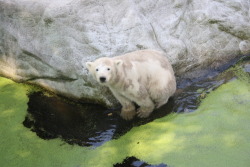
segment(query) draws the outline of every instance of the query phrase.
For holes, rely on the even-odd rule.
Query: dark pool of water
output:
[[[97,147],[112,139],[118,138],[128,132],[133,127],[142,125],[167,115],[172,112],[180,113],[181,112],[192,112],[197,109],[200,100],[206,97],[207,93],[215,89],[222,84],[235,77],[234,74],[229,73],[223,77],[218,77],[219,71],[213,71],[202,77],[191,81],[184,80],[179,82],[178,88],[176,95],[168,101],[169,102],[158,110],[154,111],[150,117],[145,119],[139,119],[137,118],[131,121],[125,121],[118,114],[120,109],[108,110],[100,106],[91,104],[82,104],[69,101],[57,96],[47,96],[40,92],[36,92],[29,94],[28,111],[27,115],[23,123],[25,127],[29,128],[33,131],[40,137],[47,140],[49,139],[60,138],[67,143],[72,144],[77,144],[81,146],[88,146]],[[249,72],[250,60],[249,62],[249,56],[241,60],[242,66],[246,72]],[[222,68],[224,70],[232,65],[232,64]]]
[[[140,160],[135,157],[128,157],[124,159],[122,163],[120,163],[114,164],[114,167],[169,167],[166,164],[152,165],[149,164]]]
[[[92,146],[96,147],[99,146],[105,142],[115,138],[118,138],[128,132],[132,127],[137,126],[144,124],[153,120],[164,116],[171,112],[174,104],[173,99],[170,99],[169,103],[163,107],[158,112],[154,112],[151,117],[145,119],[141,119],[137,118],[131,121],[126,121],[121,118],[117,112],[121,109],[113,110],[108,110],[100,106],[90,104],[86,105],[78,104],[68,101],[56,96],[47,96],[40,92],[35,92],[29,95],[28,109],[28,113],[23,123],[25,127],[29,128],[33,131],[40,137],[44,139],[48,139],[61,138],[66,142],[70,144],[77,144],[83,146]]]

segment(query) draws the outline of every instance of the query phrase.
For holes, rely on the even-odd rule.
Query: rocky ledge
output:
[[[155,49],[165,52],[173,65],[178,77],[193,77],[187,73],[197,70],[200,76],[208,69],[215,69],[240,55],[250,53],[250,2],[243,0],[202,0],[198,1],[182,0],[160,0],[156,1],[152,0],[145,1],[141,0],[122,0],[118,1],[114,0],[101,1],[91,0],[42,0],[38,1],[30,0],[0,0],[0,75],[11,78],[16,81],[37,84],[59,94],[72,98],[79,99],[85,102],[92,102],[102,104],[112,108],[117,102],[107,88],[101,87],[88,76],[84,63],[103,56],[114,56],[141,49]]]

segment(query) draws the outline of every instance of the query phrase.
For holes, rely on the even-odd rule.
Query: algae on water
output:
[[[76,147],[68,145],[62,145],[63,143],[60,139],[47,141],[40,139],[36,134],[31,131],[23,126],[22,122],[23,122],[27,112],[27,106],[28,98],[26,94],[30,88],[21,84],[17,84],[9,80],[4,78],[0,78],[0,137],[0,163],[2,167],[10,167],[12,166],[19,167],[27,166],[25,167],[44,166],[79,166],[84,161],[84,157],[80,155],[84,155],[86,150],[85,148]]]
[[[29,87],[15,83],[5,78],[0,78],[0,144],[0,163],[2,167],[16,166],[36,167],[43,166],[55,166],[66,167],[73,166],[92,167],[90,166],[110,167],[129,156],[134,156],[151,164],[165,163],[171,166],[185,167],[225,166],[229,167],[240,166],[250,166],[249,154],[250,156],[250,135],[249,131],[250,125],[250,87],[248,83],[241,80],[233,80],[221,86],[209,94],[202,101],[200,106],[195,112],[182,114],[171,114],[144,125],[134,128],[123,136],[118,139],[110,141],[101,146],[94,149],[84,147],[68,145],[59,139],[49,140],[44,140],[37,137],[35,133],[24,127],[22,123],[26,115],[28,98],[26,94]]]

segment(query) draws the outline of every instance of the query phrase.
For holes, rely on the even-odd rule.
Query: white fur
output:
[[[142,50],[129,53],[124,55],[111,58],[100,58],[93,62],[87,62],[86,66],[90,72],[95,78],[99,83],[109,87],[113,94],[117,99],[121,103],[122,107],[121,115],[124,119],[129,120],[133,118],[136,114],[134,103],[135,103],[141,107],[137,111],[137,115],[142,118],[148,117],[153,110],[160,107],[168,101],[169,97],[173,95],[176,89],[176,82],[173,70],[171,65],[165,56],[161,52],[150,50]]]

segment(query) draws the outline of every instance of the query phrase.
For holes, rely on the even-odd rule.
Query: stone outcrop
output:
[[[97,0],[42,0],[38,1],[28,0],[0,0],[0,74],[20,82],[27,82],[40,85],[52,91],[72,98],[81,99],[86,102],[93,102],[103,104],[109,107],[114,106],[117,102],[106,88],[101,87],[88,76],[84,63],[103,56],[114,56],[141,49],[155,49],[165,52],[171,61],[178,76],[182,76],[190,71],[217,67],[238,55],[250,53],[250,2],[246,0],[202,0],[198,1],[186,0],[114,0],[101,1]]]

